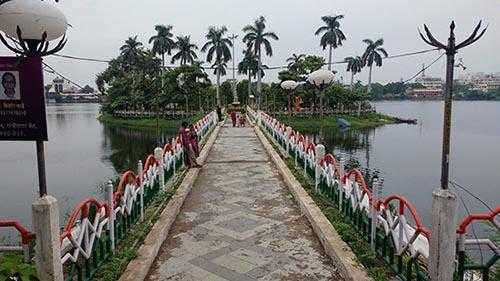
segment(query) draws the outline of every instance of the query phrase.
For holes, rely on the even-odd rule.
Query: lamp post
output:
[[[333,81],[335,77],[334,76],[334,72],[333,72],[329,70],[319,69],[309,74],[308,79],[307,79],[309,83],[315,86],[320,92],[320,115],[322,118],[323,114],[323,99],[324,89],[330,85]]]
[[[291,117],[292,110],[291,105],[291,97],[293,93],[293,91],[297,88],[298,84],[296,81],[290,80],[286,80],[281,83],[281,88],[285,90],[287,93],[288,112],[288,113]]]
[[[63,49],[66,43],[66,39],[65,35],[68,24],[64,14],[58,9],[47,2],[27,0],[0,1],[0,30],[4,32],[4,35],[0,34],[0,40],[7,48],[21,57],[36,58],[40,58],[44,56],[51,55]],[[47,195],[44,150],[44,140],[36,139],[36,144],[39,184],[39,193],[40,197]],[[50,42],[59,39],[55,47],[49,48]],[[11,44],[4,38],[7,37],[15,40],[16,44]],[[43,91],[38,94],[43,95]],[[45,112],[44,106],[42,111]],[[39,72],[42,73],[42,68]]]
[[[455,26],[454,21],[451,21],[449,37],[446,44],[439,42],[432,34],[426,25],[424,25],[425,35],[420,33],[421,38],[428,44],[439,49],[445,50],[447,57],[444,103],[443,133],[441,175],[441,186],[433,192],[432,211],[432,236],[430,241],[429,260],[429,267],[430,279],[433,281],[453,280],[456,240],[455,225],[457,205],[457,195],[448,189],[449,181],[450,145],[452,107],[453,81],[455,62],[455,55],[458,50],[472,44],[481,38],[486,31],[486,28],[479,32],[481,28],[481,22],[477,25],[472,33],[467,39],[462,42],[457,44],[454,32]]]
[[[233,100],[233,104],[238,104],[238,97],[236,89],[236,85],[235,70],[236,70],[235,65],[235,39],[238,38],[238,35],[234,34],[230,35],[232,36],[227,37],[232,40],[232,84]]]

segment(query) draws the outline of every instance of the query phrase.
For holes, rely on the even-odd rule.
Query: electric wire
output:
[[[470,210],[466,204],[462,196],[458,193],[459,198],[468,216],[472,215]],[[472,233],[475,239],[478,240],[478,237],[476,233],[474,224],[471,224]],[[485,263],[484,262],[483,252],[481,247],[479,244],[478,248],[480,253],[481,260],[481,264]],[[454,183],[455,182],[449,181],[452,185],[455,189],[456,187]]]
[[[49,73],[54,74],[59,76],[65,80],[81,89],[83,89],[83,87],[77,83],[68,78],[57,71],[52,67],[51,66],[44,62],[41,63],[45,66],[44,71],[48,72]]]
[[[401,83],[405,84],[414,79],[419,75],[429,68],[442,58],[445,54],[446,53],[442,53],[442,54],[435,59],[435,60],[425,67],[423,68],[410,78],[406,80],[405,80]]]

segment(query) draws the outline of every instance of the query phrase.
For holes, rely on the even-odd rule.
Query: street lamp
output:
[[[330,85],[334,80],[334,72],[333,72],[329,70],[319,69],[309,74],[308,79],[307,79],[309,83],[315,86],[320,92],[320,115],[323,116],[323,95],[324,89]]]
[[[7,48],[19,55],[34,57],[39,57],[53,54],[61,50],[66,43],[65,35],[68,25],[66,18],[62,12],[54,6],[45,2],[33,0],[13,0],[0,3],[0,30],[4,32],[7,37],[14,39],[18,44],[11,45],[6,41],[4,36],[0,35],[0,39]],[[49,42],[57,39],[63,37],[54,48],[49,50]]]
[[[291,98],[293,91],[297,88],[298,84],[296,81],[290,80],[286,80],[281,83],[281,88],[285,90],[287,93],[288,111],[288,113],[290,116],[292,111],[291,106]]]
[[[43,95],[43,75],[41,63],[41,57],[53,54],[61,50],[65,45],[67,41],[65,35],[68,25],[66,18],[60,10],[46,2],[31,0],[4,0],[0,2],[0,30],[5,33],[0,35],[0,41],[10,50],[20,56],[29,58],[32,63],[35,70],[31,72],[27,83],[31,84],[29,90],[36,90],[41,89],[40,95]],[[26,118],[32,118],[37,114],[41,114],[40,118],[44,120],[43,124],[39,124],[44,128],[37,128],[32,131],[40,135],[22,139],[24,140],[36,140],[37,159],[39,182],[39,195],[42,197],[47,194],[44,152],[44,140],[47,140],[46,132],[45,109],[45,105],[42,98],[42,104],[30,113]],[[32,101],[26,99],[20,98],[19,103],[23,105],[34,101],[39,98],[36,93]],[[61,38],[54,48],[49,49],[49,42]],[[7,42],[6,37],[12,40],[13,44]],[[29,92],[24,93],[28,96],[34,94]]]

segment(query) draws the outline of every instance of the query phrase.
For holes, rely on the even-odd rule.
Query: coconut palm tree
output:
[[[343,60],[348,63],[347,64],[347,71],[351,73],[351,77],[350,88],[351,92],[353,89],[353,85],[354,77],[358,72],[359,74],[364,66],[364,64],[363,60],[360,56],[356,56],[354,57],[347,57]]]
[[[245,26],[242,30],[246,33],[243,38],[243,42],[247,44],[247,48],[253,52],[257,56],[258,60],[257,84],[258,106],[260,107],[262,84],[261,86],[262,74],[262,55],[261,46],[264,45],[265,51],[267,56],[272,56],[273,52],[271,44],[268,39],[279,40],[278,36],[273,32],[266,32],[266,22],[265,17],[261,16],[255,20],[254,24]]]
[[[164,26],[166,25],[156,25],[155,28],[157,34],[153,36],[149,39],[149,44],[153,43],[152,51],[153,53],[161,56],[162,60],[162,66],[165,67],[165,54],[171,55],[171,50],[175,47],[175,43],[173,39],[172,40],[173,34],[171,33],[172,27],[171,25]]]
[[[258,60],[256,55],[249,50],[245,50],[244,52],[243,50],[244,57],[242,61],[238,64],[238,73],[241,74],[247,74],[248,76],[248,95],[252,95],[251,94],[252,76],[254,79],[257,75],[258,71]],[[262,65],[262,77],[266,76],[265,75],[264,69],[268,69],[268,65]]]
[[[373,41],[369,39],[364,39],[363,42],[367,44],[366,49],[362,57],[364,65],[369,66],[368,87],[367,92],[370,93],[371,91],[371,87],[372,69],[374,61],[377,67],[382,66],[382,56],[386,57],[389,55],[384,48],[382,48],[384,41],[381,37],[379,40]]]
[[[230,47],[232,47],[232,41],[228,38],[224,36],[227,31],[227,27],[223,26],[219,28],[211,26],[208,31],[206,35],[208,42],[202,47],[201,52],[207,52],[207,61],[211,63],[214,59],[215,71],[216,76],[217,74],[217,84],[216,91],[217,105],[221,107],[220,90],[220,76],[225,74],[225,67],[221,66],[223,65],[232,58],[231,55]]]
[[[251,89],[252,77],[255,77],[256,74],[258,69],[258,61],[255,55],[249,50],[244,50],[246,51],[243,51],[244,56],[242,60],[238,65],[238,73],[241,74],[247,74],[248,76],[248,94],[250,97],[251,93]]]
[[[171,62],[174,63],[178,60],[180,60],[180,65],[184,65],[188,63],[191,64],[195,61],[194,60],[198,58],[196,52],[194,51],[198,49],[197,45],[190,42],[190,36],[178,36],[177,39],[175,46],[179,51],[173,56]]]
[[[321,38],[320,43],[324,51],[329,46],[329,60],[328,69],[331,70],[332,62],[332,51],[338,47],[342,45],[342,41],[347,39],[340,28],[340,24],[339,20],[344,18],[344,15],[336,15],[332,16],[324,16],[321,18],[326,25],[319,27],[315,33],[315,35],[323,34]]]
[[[301,62],[306,55],[304,54],[300,54],[298,55],[294,53],[291,57],[287,58],[286,62],[289,64],[287,66],[290,71],[296,71],[300,62]]]
[[[138,62],[139,58],[142,54],[143,50],[143,45],[141,42],[137,41],[137,36],[133,36],[135,37],[129,37],[125,42],[125,44],[120,47],[120,52],[123,59],[127,68],[129,69]]]

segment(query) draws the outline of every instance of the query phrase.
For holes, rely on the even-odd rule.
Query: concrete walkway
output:
[[[298,208],[268,157],[252,128],[232,128],[225,126],[221,131],[198,178],[179,215],[150,272],[147,280],[239,281],[264,280],[341,280],[306,219],[302,217]]]

